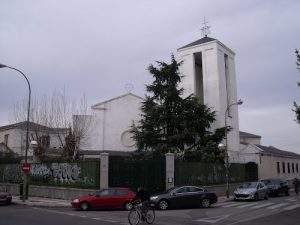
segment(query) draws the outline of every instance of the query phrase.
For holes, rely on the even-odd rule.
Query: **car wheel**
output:
[[[133,208],[133,204],[130,202],[126,202],[124,205],[124,209],[128,211],[129,211]]]
[[[255,192],[254,199],[256,201],[260,200],[259,199],[257,192],[256,194]]]
[[[158,206],[160,210],[164,210],[168,209],[169,205],[167,201],[168,200],[161,200],[158,205]]]
[[[264,199],[267,200],[268,200],[268,193],[266,193]]]
[[[81,210],[86,211],[89,209],[89,204],[86,202],[82,202],[80,205]]]
[[[7,200],[6,203],[6,205],[10,205],[11,204],[11,200]]]
[[[210,200],[205,198],[201,200],[201,205],[203,208],[207,208],[210,207]]]
[[[289,191],[285,191],[285,195],[287,196],[291,195],[289,193]]]

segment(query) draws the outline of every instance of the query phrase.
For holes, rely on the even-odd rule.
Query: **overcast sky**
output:
[[[210,36],[218,39],[236,52],[236,63],[238,95],[245,102],[240,108],[240,130],[262,135],[263,145],[271,145],[286,150],[291,150],[300,153],[300,125],[296,124],[291,108],[294,100],[300,101],[300,90],[295,83],[300,79],[300,73],[296,71],[294,49],[300,47],[300,27],[299,22],[300,0],[281,1],[277,0],[223,0],[217,1],[185,0],[45,0],[1,0],[0,7],[0,62],[17,67],[27,73],[30,79],[34,97],[65,88],[68,95],[77,98],[84,93],[91,104],[125,93],[127,83],[133,84],[134,88],[133,92],[139,95],[145,95],[144,85],[151,80],[145,68],[156,60],[168,60],[172,52],[176,54],[176,49],[202,37],[200,32],[204,15],[212,27]],[[11,117],[9,114],[14,102],[26,97],[27,91],[24,81],[13,71],[0,69],[0,125],[6,125]]]

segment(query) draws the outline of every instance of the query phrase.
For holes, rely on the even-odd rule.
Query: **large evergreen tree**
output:
[[[143,102],[142,109],[142,117],[138,125],[134,125],[132,131],[138,147],[139,151],[150,152],[159,155],[165,154],[167,152],[174,152],[187,160],[202,160],[214,162],[223,160],[224,155],[217,147],[224,137],[225,133],[225,128],[220,128],[212,132],[211,125],[215,120],[215,112],[211,110],[206,106],[200,103],[199,99],[192,95],[185,98],[182,97],[183,89],[179,87],[182,77],[179,72],[179,67],[181,63],[178,63],[172,54],[171,63],[161,62],[157,62],[158,66],[151,65],[147,68],[154,79],[152,84],[145,86],[148,94]]]
[[[294,104],[294,108],[295,106],[294,110],[296,115],[296,119],[299,124],[300,122],[300,105],[298,105],[295,101]],[[295,52],[296,54],[296,62],[297,68],[300,72],[300,54],[298,49],[297,48]],[[300,82],[298,82],[298,86],[300,86]]]

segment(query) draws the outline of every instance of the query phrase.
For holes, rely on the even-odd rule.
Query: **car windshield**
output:
[[[271,180],[262,180],[262,182],[266,185],[271,184]]]
[[[115,190],[113,189],[101,189],[103,190],[98,190],[93,193],[92,195],[97,196],[108,196],[113,195],[115,194]]]
[[[246,183],[240,186],[240,188],[256,188],[257,184],[257,182],[249,182],[251,183]]]

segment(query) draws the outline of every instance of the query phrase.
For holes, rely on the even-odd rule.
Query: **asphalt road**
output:
[[[224,225],[253,225],[257,224],[262,225],[293,225],[300,224],[300,196],[292,196],[272,198],[256,202],[227,202],[218,204],[208,209],[188,209],[178,210],[156,211],[156,217],[155,224],[162,225],[180,225],[184,224],[191,225],[207,225],[211,224]],[[57,225],[61,224],[66,225],[82,225],[87,224],[91,225],[96,224],[108,225],[117,224],[128,224],[127,218],[128,212],[124,211],[87,211],[89,212],[76,211],[70,208],[42,208],[17,205],[0,206],[0,225]]]

